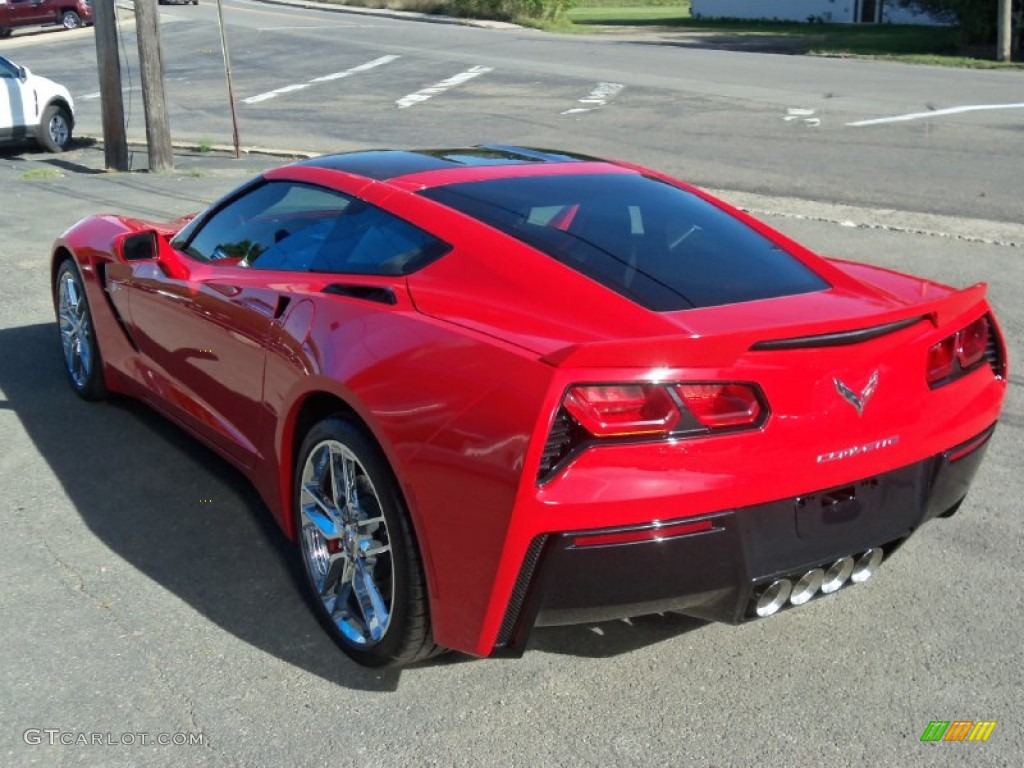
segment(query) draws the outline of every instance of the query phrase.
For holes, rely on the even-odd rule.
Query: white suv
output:
[[[34,138],[40,145],[53,152],[61,152],[70,145],[74,123],[74,107],[72,97],[66,88],[46,78],[34,75],[25,67],[21,67],[0,55],[0,143]]]

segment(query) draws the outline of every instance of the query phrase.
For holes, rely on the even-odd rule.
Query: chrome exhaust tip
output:
[[[772,582],[761,594],[758,598],[755,607],[755,612],[758,617],[767,617],[776,613],[786,602],[790,597],[792,589],[792,583],[787,579],[780,579]]]
[[[883,550],[880,548],[872,548],[867,551],[858,557],[852,570],[851,579],[852,583],[860,583],[865,581],[875,574],[883,559]]]
[[[820,567],[809,571],[800,578],[793,587],[790,599],[790,603],[795,606],[803,605],[809,601],[817,592],[822,585],[824,576],[824,572]]]
[[[821,589],[822,593],[829,594],[836,592],[843,586],[850,577],[853,572],[855,564],[852,557],[847,556],[835,562],[825,571]]]

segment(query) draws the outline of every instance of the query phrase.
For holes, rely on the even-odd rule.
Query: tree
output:
[[[1000,0],[897,0],[901,5],[929,13],[941,19],[959,23],[965,46],[995,46],[999,27],[999,10]],[[1019,56],[1024,36],[1024,0],[1013,0],[1012,14],[1013,24],[1012,32],[1013,50]]]

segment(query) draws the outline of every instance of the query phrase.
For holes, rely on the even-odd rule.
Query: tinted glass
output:
[[[212,261],[227,260],[257,269],[394,275],[407,274],[444,254],[448,246],[409,224],[373,206],[335,191],[309,185],[287,182],[272,182],[260,186],[243,195],[212,215],[199,229],[185,249],[193,258]]]
[[[421,194],[478,219],[521,240],[651,310],[664,311],[720,305],[823,290],[830,286],[810,269],[751,228],[698,197],[666,183],[635,174],[602,174],[513,178],[456,184],[424,190]]]

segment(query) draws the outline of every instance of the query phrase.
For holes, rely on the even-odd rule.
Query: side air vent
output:
[[[510,645],[513,641],[530,585],[540,560],[548,536],[544,534],[533,539],[526,553],[506,609],[496,642],[496,646],[503,647]]]
[[[993,319],[989,316],[989,331],[985,350],[984,354],[984,358],[992,368],[994,375],[1000,378],[1004,378],[1006,371],[1006,363],[1002,351],[1002,346]]]
[[[389,305],[397,304],[397,298],[393,290],[387,287],[339,283],[328,284],[322,289],[325,293],[359,299]]]
[[[587,437],[586,432],[564,407],[560,407],[554,421],[543,451],[538,472],[538,482],[544,482],[552,473],[580,442]]]

